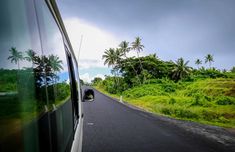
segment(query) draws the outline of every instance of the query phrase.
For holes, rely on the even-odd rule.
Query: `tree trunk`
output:
[[[139,82],[140,85],[141,83],[141,82],[137,72],[133,65],[130,63],[131,66],[134,71]],[[125,55],[126,60],[127,58],[126,53]]]
[[[140,65],[141,73],[143,72],[143,68],[142,63],[140,59],[138,51],[137,52],[137,56],[139,60]],[[144,76],[143,81],[144,84],[145,76],[145,75],[142,76]]]

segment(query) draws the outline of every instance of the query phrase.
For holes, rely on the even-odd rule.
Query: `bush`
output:
[[[202,112],[202,116],[205,120],[210,121],[217,119],[218,119],[222,116],[220,114],[212,111],[208,111],[204,110]]]
[[[128,88],[128,85],[127,85],[122,77],[113,77],[109,76],[104,79],[106,80],[103,80],[101,85],[103,86],[106,91],[112,94],[118,94],[122,92]]]
[[[226,78],[227,77],[226,74],[223,73],[218,70],[214,69],[201,69],[195,72],[196,77],[201,78],[222,78],[220,77]]]
[[[170,104],[175,104],[176,102],[176,100],[174,98],[170,98],[169,103]]]
[[[171,115],[172,114],[172,110],[169,108],[165,108],[167,107],[161,109],[161,113],[165,114],[166,115]]]
[[[189,110],[180,108],[174,109],[165,107],[161,109],[161,112],[166,115],[174,115],[179,118],[190,118],[197,119],[199,118],[198,114],[194,113]]]
[[[164,91],[170,93],[171,92],[175,92],[175,88],[171,86],[166,86],[164,89]]]
[[[174,114],[177,116],[175,117],[184,118],[192,118],[197,119],[198,117],[198,115],[197,114],[190,111],[191,110],[181,109],[175,109]]]
[[[191,105],[192,106],[203,106],[203,99],[201,98],[203,98],[201,94],[195,94],[194,97],[194,99]]]
[[[221,96],[221,98],[220,96],[216,102],[216,104],[221,105],[230,105],[234,104],[232,100],[228,97],[225,96]]]

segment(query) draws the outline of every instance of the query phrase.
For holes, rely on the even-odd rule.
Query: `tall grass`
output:
[[[193,81],[195,82],[183,82],[175,83],[171,81],[154,81],[154,83],[142,85],[142,86],[132,88],[125,91],[121,94],[126,102],[147,110],[151,112],[172,117],[179,119],[194,121],[219,126],[235,128],[235,80],[232,78],[220,78],[214,79],[208,78],[208,79]],[[106,92],[103,89],[102,92]],[[116,98],[119,95],[115,95]]]

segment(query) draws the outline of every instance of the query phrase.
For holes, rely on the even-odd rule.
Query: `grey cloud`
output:
[[[67,2],[59,0],[60,7],[65,18],[70,17],[77,17],[85,20],[103,29],[108,30],[122,39],[130,38],[134,39],[135,36],[141,36],[146,49],[149,53],[156,53],[161,57],[168,60],[174,60],[179,57],[183,57],[191,60],[192,65],[196,57],[203,57],[208,53],[214,54],[216,61],[215,65],[219,68],[231,68],[235,63],[234,59],[235,55],[234,47],[235,48],[235,0],[150,0],[95,0],[80,0],[76,1],[70,0]]]

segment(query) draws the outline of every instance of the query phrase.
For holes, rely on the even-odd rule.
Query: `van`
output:
[[[55,0],[1,0],[0,3],[0,99],[0,152],[11,151],[22,151],[35,152],[40,151],[47,152],[82,151],[82,145],[83,117],[82,102],[89,98],[91,102],[94,98],[94,91],[89,89],[82,93],[80,83],[77,61],[57,7]]]

